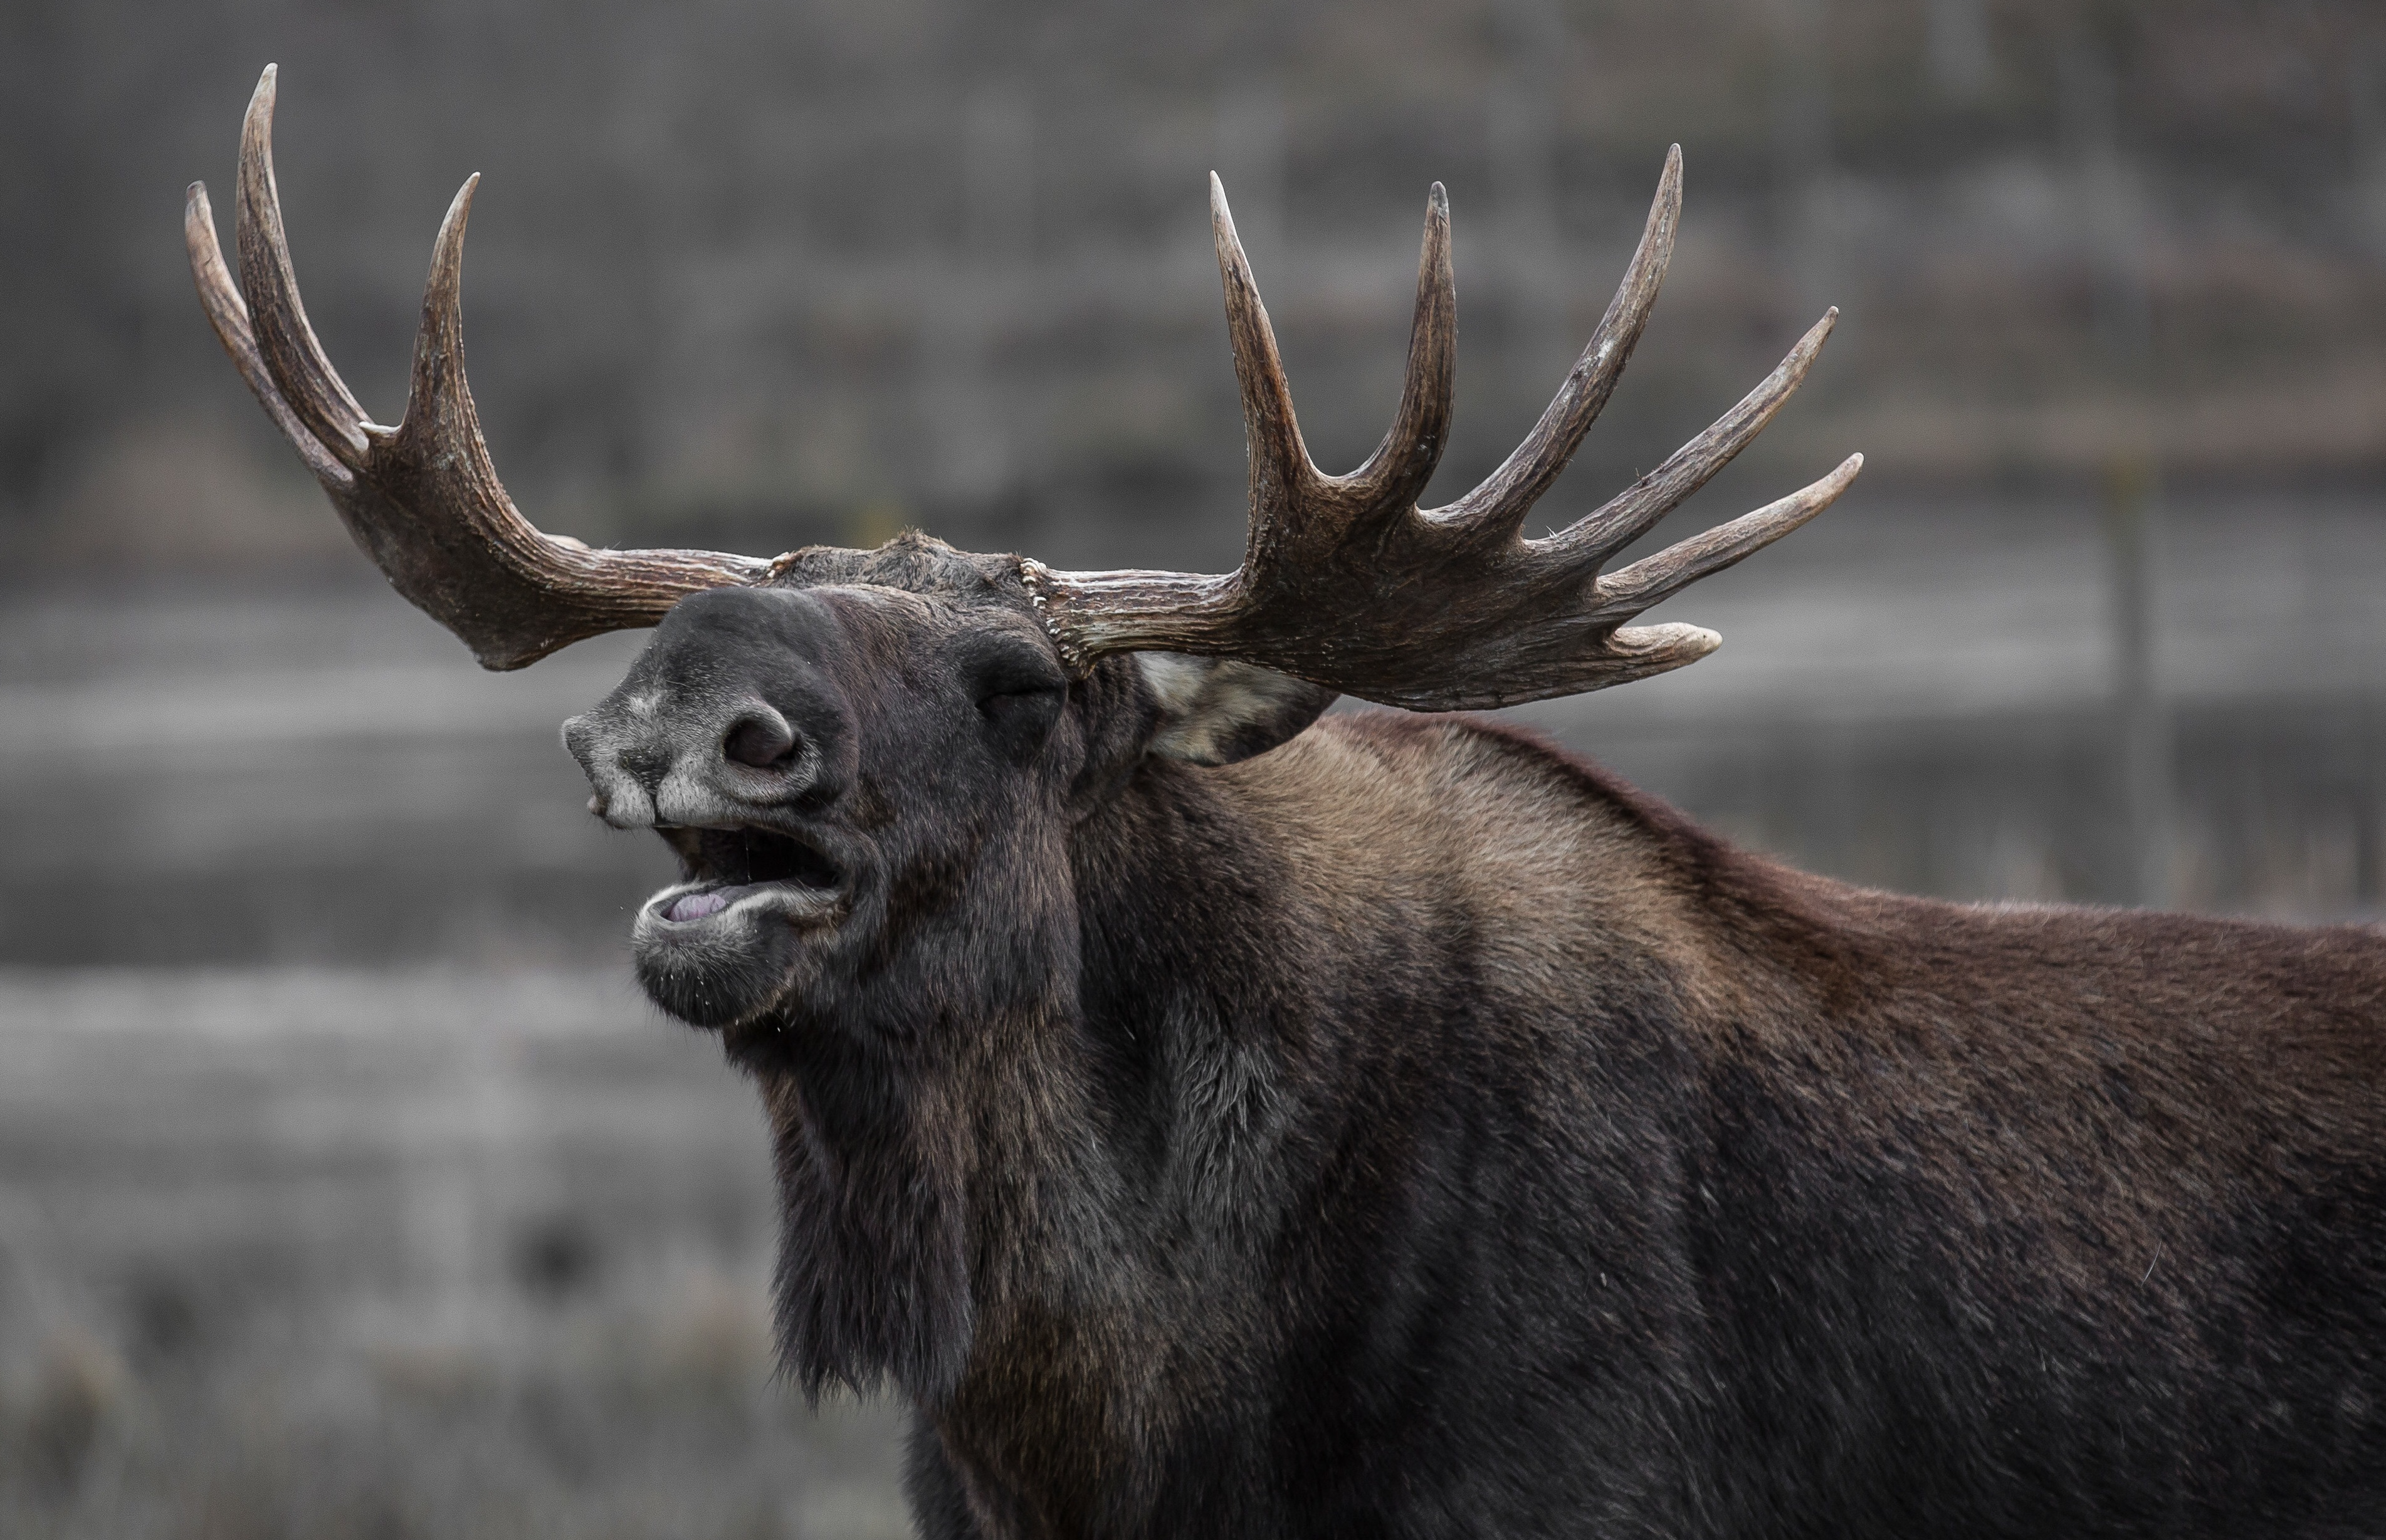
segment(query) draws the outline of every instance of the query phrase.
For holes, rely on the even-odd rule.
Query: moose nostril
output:
[[[730,760],[757,769],[784,769],[794,757],[797,738],[784,719],[774,712],[765,716],[745,716],[735,722],[723,738],[722,752]]]

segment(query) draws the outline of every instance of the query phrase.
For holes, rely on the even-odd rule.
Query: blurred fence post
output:
[[[2073,160],[2078,218],[2094,285],[2093,321],[2096,343],[2127,385],[2143,386],[2152,350],[2152,300],[2147,278],[2148,217],[2144,189],[2137,169],[2124,153],[2119,131],[2119,83],[2112,62],[2090,41],[2075,38],[2059,55],[2065,123]]]
[[[2156,651],[2160,597],[2159,448],[2146,396],[2153,387],[2154,317],[2147,272],[2149,219],[2143,187],[2121,144],[2120,83],[2114,62],[2091,37],[2075,34],[2060,55],[2065,126],[2074,161],[2078,216],[2093,285],[2092,340],[2116,395],[2125,398],[2103,470],[2104,519],[2111,578],[2111,647],[2116,751],[2127,845],[2118,888],[2122,900],[2150,908],[2175,905],[2171,720],[2158,678]]]
[[[2156,476],[2152,458],[2141,453],[2116,452],[2104,469],[2104,519],[2111,570],[2111,646],[2115,719],[2128,844],[2124,900],[2145,908],[2168,908],[2177,903],[2174,883],[2173,733],[2169,709],[2158,678],[2157,641],[2160,546]]]

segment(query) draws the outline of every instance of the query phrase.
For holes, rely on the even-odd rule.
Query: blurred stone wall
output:
[[[1459,425],[1440,492],[1493,465],[1530,422],[1607,298],[1670,141],[1688,154],[1686,219],[1673,278],[1624,389],[1548,511],[1576,513],[1736,399],[1828,302],[1846,320],[1802,399],[1750,457],[1748,491],[1866,450],[1872,484],[2033,484],[2150,462],[2168,480],[2375,477],[2386,458],[2386,12],[2362,0],[2230,5],[2213,0],[1483,0],[1154,6],[847,0],[810,4],[169,5],[154,0],[28,0],[0,18],[0,267],[15,302],[0,369],[0,556],[12,572],[353,561],[316,496],[215,349],[192,297],[176,229],[186,181],[230,189],[241,108],[263,63],[282,63],[279,177],[311,316],[366,404],[395,417],[431,234],[461,177],[483,171],[465,283],[474,382],[500,467],[534,518],[597,539],[710,541],[773,551],[810,539],[868,541],[902,524],[1065,560],[1227,563],[1239,544],[1241,451],[1205,221],[1204,172],[1223,172],[1283,340],[1314,453],[1331,470],[1362,457],[1392,406],[1425,186],[1446,181],[1455,207],[1463,338]]]

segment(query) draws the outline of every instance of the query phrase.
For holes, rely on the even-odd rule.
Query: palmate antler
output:
[[[1677,590],[1765,545],[1827,507],[1862,467],[1860,455],[1795,495],[1602,577],[1599,568],[1705,482],[1761,431],[1802,380],[1834,322],[1827,314],[1753,393],[1632,487],[1563,532],[1528,542],[1519,529],[1606,402],[1646,321],[1670,257],[1679,207],[1679,148],[1671,151],[1640,245],[1597,332],[1533,432],[1484,483],[1443,509],[1416,507],[1444,447],[1451,412],[1456,324],[1446,197],[1436,183],[1429,203],[1406,379],[1393,427],[1369,461],[1346,478],[1319,473],[1303,447],[1272,331],[1214,176],[1213,220],[1249,440],[1251,476],[1248,554],[1237,572],[1217,577],[1155,571],[1061,572],[1019,557],[1022,579],[1064,657],[1080,669],[1105,653],[1157,649],[1237,657],[1383,703],[1432,710],[1490,707],[1598,688],[1676,668],[1711,652],[1720,639],[1694,626],[1624,624]],[[487,668],[515,669],[588,635],[653,624],[687,593],[853,570],[845,554],[813,546],[773,562],[701,550],[602,550],[538,532],[513,507],[492,467],[463,372],[459,293],[462,236],[477,177],[468,180],[450,207],[434,248],[405,416],[396,429],[370,422],[324,355],[304,315],[283,235],[270,153],[276,70],[266,69],[244,123],[236,222],[240,283],[226,271],[204,185],[190,187],[184,233],[200,294],[220,339],[273,419],[325,488],[347,528],[400,593],[460,637]]]
[[[1657,602],[1777,539],[1828,507],[1862,468],[1860,454],[1797,494],[1602,577],[1599,568],[1690,495],[1758,434],[1802,380],[1837,319],[1830,310],[1749,396],[1631,487],[1565,530],[1538,540],[1520,538],[1522,520],[1563,469],[1613,390],[1650,314],[1671,254],[1679,210],[1681,158],[1674,146],[1633,261],[1593,337],[1532,432],[1484,482],[1444,508],[1416,506],[1447,443],[1454,376],[1455,306],[1446,194],[1437,182],[1429,197],[1405,382],[1392,427],[1367,462],[1346,477],[1320,473],[1304,448],[1271,327],[1216,178],[1212,181],[1213,223],[1251,463],[1247,554],[1239,570],[1223,577],[1152,571],[1061,572],[1022,562],[1030,589],[1064,655],[1080,665],[1107,651],[1163,650],[1235,657],[1382,703],[1428,710],[1489,707],[1601,688],[1679,667],[1712,652],[1721,638],[1693,625],[1625,626]]]
[[[651,626],[690,592],[761,581],[770,564],[746,557],[686,550],[604,550],[538,532],[513,507],[490,461],[463,369],[459,294],[462,243],[477,175],[466,181],[443,220],[426,288],[406,412],[396,429],[370,422],[329,361],[306,319],[285,241],[271,162],[270,135],[277,70],[269,65],[257,86],[244,126],[235,224],[241,279],[236,288],[222,258],[204,183],[192,183],[186,198],[185,238],[200,295],[220,340],[265,408],[324,488],[353,537],[407,598],[457,634],[488,669],[521,668],[573,641],[615,630]]]

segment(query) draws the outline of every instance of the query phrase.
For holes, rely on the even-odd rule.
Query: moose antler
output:
[[[270,149],[277,69],[266,67],[244,125],[235,226],[241,276],[236,288],[220,254],[205,184],[194,182],[186,194],[185,239],[201,298],[220,340],[261,404],[326,491],[350,533],[403,595],[451,630],[492,670],[521,668],[570,643],[612,630],[652,625],[689,592],[762,581],[771,564],[754,558],[697,550],[602,550],[537,531],[514,507],[491,464],[463,369],[459,292],[462,243],[477,175],[465,181],[442,223],[427,283],[406,411],[396,429],[370,422],[325,355],[305,316],[283,232]]]
[[[1429,196],[1405,382],[1392,427],[1367,462],[1347,477],[1320,473],[1304,448],[1273,332],[1216,177],[1212,179],[1213,229],[1244,413],[1250,467],[1248,544],[1241,568],[1222,577],[1155,571],[1061,572],[1023,559],[1023,576],[1064,656],[1080,668],[1108,651],[1164,650],[1235,657],[1385,704],[1433,710],[1489,707],[1600,688],[1680,667],[1714,650],[1721,638],[1697,626],[1624,624],[1675,592],[1778,539],[1830,505],[1862,468],[1859,455],[1798,493],[1602,577],[1600,567],[1691,495],[1757,435],[1801,382],[1837,319],[1830,310],[1750,395],[1618,496],[1565,530],[1534,541],[1519,537],[1524,517],[1563,470],[1612,392],[1649,316],[1671,254],[1679,210],[1681,155],[1674,146],[1633,260],[1593,337],[1532,432],[1487,480],[1452,504],[1430,511],[1416,506],[1447,443],[1454,374],[1455,306],[1446,194],[1437,182]]]
[[[1603,577],[1599,569],[1709,480],[1762,430],[1802,379],[1837,317],[1827,313],[1757,390],[1631,487],[1563,532],[1523,540],[1522,520],[1562,470],[1611,394],[1647,319],[1670,257],[1679,208],[1679,147],[1669,156],[1642,239],[1598,331],[1531,434],[1488,480],[1449,507],[1425,511],[1416,502],[1442,454],[1451,413],[1456,317],[1445,192],[1431,189],[1404,388],[1391,430],[1364,465],[1345,478],[1318,472],[1303,445],[1272,331],[1215,176],[1212,181],[1213,224],[1250,452],[1250,524],[1245,562],[1224,577],[1153,571],[1061,572],[1020,557],[1023,581],[1064,657],[1080,669],[1105,652],[1166,650],[1235,657],[1383,703],[1436,710],[1496,706],[1602,687],[1676,668],[1712,651],[1720,639],[1696,626],[1625,624],[1671,594],[1765,545],[1829,506],[1862,467],[1859,455],[1801,492]],[[237,209],[238,285],[222,259],[204,184],[189,189],[184,234],[201,298],[220,341],[270,415],[325,489],[352,535],[403,595],[460,637],[486,668],[517,669],[583,637],[655,623],[686,594],[844,569],[848,554],[813,546],[773,562],[710,551],[598,549],[537,531],[518,512],[495,474],[463,370],[459,294],[462,240],[477,175],[456,194],[435,244],[405,414],[395,429],[369,421],[308,325],[284,238],[270,150],[277,70],[267,67],[244,121]]]

